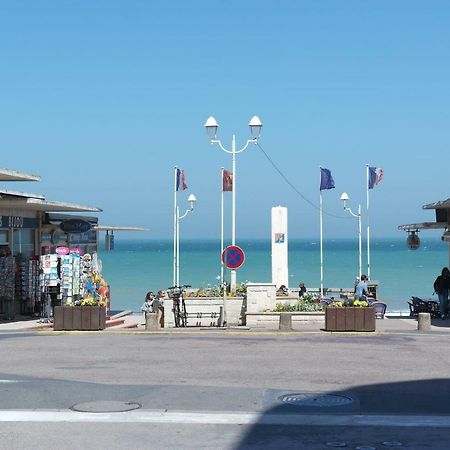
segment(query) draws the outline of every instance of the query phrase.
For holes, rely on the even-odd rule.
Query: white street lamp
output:
[[[179,247],[179,238],[180,240],[179,231],[179,223],[181,219],[185,218],[188,214],[194,210],[195,204],[197,200],[196,199],[195,195],[191,194],[188,198],[189,207],[182,216],[180,216],[179,209],[178,205],[176,205],[175,212],[175,219],[176,225],[175,234],[176,240],[174,260],[175,260],[175,274],[176,274],[174,282],[174,286],[180,286],[179,273],[180,252]]]
[[[344,210],[348,211],[352,216],[358,218],[358,262],[359,266],[358,269],[358,276],[360,280],[362,272],[362,237],[361,214],[361,204],[358,205],[358,214],[354,214],[350,207],[347,206],[347,203],[350,199],[347,193],[343,192],[340,197],[343,202]]]
[[[236,154],[243,152],[250,144],[256,144],[259,138],[262,126],[260,119],[256,116],[252,117],[249,123],[251,134],[251,139],[248,139],[244,147],[238,150],[236,148],[236,142],[235,135],[232,136],[232,141],[231,150],[226,149],[222,144],[220,140],[216,138],[219,125],[214,117],[210,116],[205,123],[206,132],[210,140],[211,144],[218,144],[223,151],[232,155],[232,172],[233,176],[232,191],[232,245],[236,245],[236,186],[237,182],[236,169]],[[236,292],[236,270],[231,270],[231,274],[230,287],[232,292]]]

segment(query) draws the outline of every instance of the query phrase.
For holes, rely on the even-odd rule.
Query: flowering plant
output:
[[[370,306],[368,302],[367,301],[355,300],[349,300],[345,302],[341,300],[339,301],[335,301],[333,302],[329,305],[327,306],[334,307],[368,307]]]
[[[370,304],[366,301],[354,300],[356,301],[354,301],[352,306],[355,307],[368,307],[369,305]]]
[[[346,306],[344,302],[342,301],[336,301],[334,302],[333,302],[329,305],[327,306],[334,307],[344,307]]]
[[[102,307],[106,306],[105,303],[99,300],[92,297],[86,297],[88,298],[84,298],[80,303],[79,306],[98,306]]]
[[[87,297],[80,300],[76,300],[73,302],[67,302],[66,305],[69,306],[106,306],[106,303],[98,298],[91,297]]]

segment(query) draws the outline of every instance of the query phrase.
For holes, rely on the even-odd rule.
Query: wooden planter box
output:
[[[376,319],[374,307],[325,307],[325,331],[360,331],[371,332],[375,331],[376,325]]]
[[[102,330],[106,328],[106,311],[105,307],[95,306],[85,306],[81,307],[77,306],[72,307],[70,306],[54,306],[54,325],[53,327],[55,331],[60,330]]]

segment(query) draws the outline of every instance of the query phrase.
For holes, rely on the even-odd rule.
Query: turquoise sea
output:
[[[407,301],[412,295],[430,298],[433,293],[433,282],[443,267],[448,265],[448,246],[438,238],[421,238],[421,247],[415,251],[407,249],[405,237],[396,239],[374,239],[371,243],[371,279],[379,281],[379,299],[385,301],[391,311],[408,310]],[[109,252],[101,251],[100,256],[103,262],[103,275],[111,286],[111,308],[138,311],[148,290],[167,289],[172,283],[173,246],[172,240],[131,240],[117,239],[115,249]],[[220,241],[183,240],[180,244],[180,282],[198,288],[216,284],[220,271]],[[324,287],[352,287],[358,270],[358,256],[357,241],[348,239],[324,240]],[[302,281],[308,287],[320,287],[320,255],[319,242],[311,239],[289,240],[289,269],[290,287],[296,287]],[[245,263],[237,272],[238,281],[271,282],[271,245],[269,240],[243,240],[237,244],[245,251],[246,257]],[[366,254],[363,250],[363,272],[366,272]]]

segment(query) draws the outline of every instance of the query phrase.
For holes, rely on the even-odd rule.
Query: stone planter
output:
[[[325,331],[360,331],[371,332],[375,331],[376,323],[375,311],[373,307],[325,307]]]
[[[54,306],[54,325],[53,327],[55,331],[64,330],[79,330],[83,331],[102,330],[106,328],[106,311],[105,307],[95,306],[72,307],[70,306]]]
[[[257,328],[278,330],[280,322],[280,312],[276,312],[272,311],[273,312],[246,313],[246,323],[248,327],[257,329]],[[302,330],[305,324],[312,323],[318,323],[323,324],[324,318],[324,312],[317,311],[315,312],[292,312],[288,313],[292,316],[292,325],[294,330]]]

